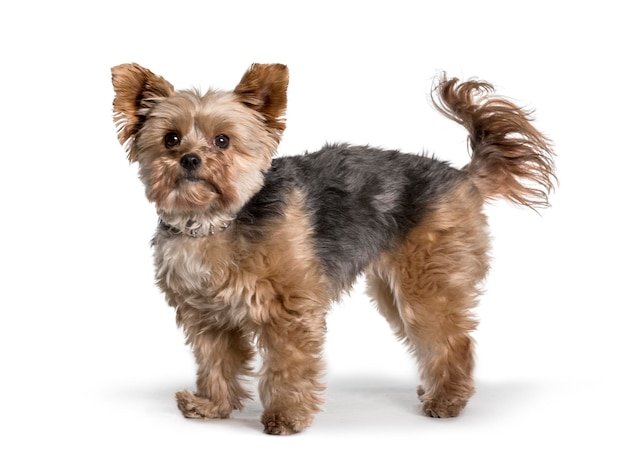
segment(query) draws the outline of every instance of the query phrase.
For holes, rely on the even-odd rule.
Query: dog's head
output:
[[[256,64],[251,66],[233,91],[208,90],[204,95],[195,90],[176,91],[169,82],[137,64],[125,64],[111,68],[115,96],[113,103],[114,119],[117,125],[119,141],[127,148],[129,162],[138,162],[140,178],[146,187],[146,195],[162,215],[196,217],[200,216],[222,218],[235,214],[263,185],[263,173],[268,169],[285,127],[284,115],[287,100],[288,71],[286,66],[277,64]]]

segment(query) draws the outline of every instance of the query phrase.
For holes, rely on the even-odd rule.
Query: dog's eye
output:
[[[164,142],[165,146],[169,149],[173,148],[179,145],[181,141],[181,139],[177,132],[168,132],[164,137]]]
[[[226,149],[229,145],[229,141],[230,143],[229,137],[223,134],[219,134],[213,138],[213,143],[217,148],[222,149]]]

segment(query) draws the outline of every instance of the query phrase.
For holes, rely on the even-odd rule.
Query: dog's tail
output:
[[[442,114],[464,126],[469,132],[468,142],[472,152],[471,161],[462,169],[470,176],[485,199],[503,197],[515,203],[535,209],[549,206],[548,196],[554,189],[557,180],[554,167],[554,153],[551,146],[551,142],[532,125],[531,114],[508,100],[493,94],[493,86],[483,81],[470,81],[461,83],[455,78],[447,80],[444,73],[432,94],[433,103]]]

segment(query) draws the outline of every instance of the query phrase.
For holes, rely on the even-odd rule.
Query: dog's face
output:
[[[283,116],[285,112],[288,71],[284,65],[252,65],[233,92],[210,90],[203,95],[196,91],[175,91],[170,83],[137,64],[126,64],[112,68],[115,97],[113,104],[119,139],[127,148],[129,161],[138,162],[140,178],[145,185],[147,198],[154,203],[160,213],[171,216],[192,216],[205,215],[218,218],[235,214],[263,185],[263,173],[268,169],[285,127]]]

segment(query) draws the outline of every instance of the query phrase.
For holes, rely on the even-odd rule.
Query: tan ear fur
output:
[[[124,144],[138,132],[145,118],[147,110],[154,106],[160,99],[170,96],[174,91],[173,86],[163,78],[154,74],[149,70],[135,63],[118,65],[112,68],[112,81],[115,92],[115,97],[113,102],[114,120],[118,128],[118,138],[121,144]],[[129,160],[134,161],[134,156],[129,151]]]
[[[241,102],[262,114],[268,127],[274,131],[278,135],[282,134],[286,126],[284,118],[287,104],[287,90],[289,78],[289,74],[287,66],[280,64],[253,64],[244,75],[233,92],[240,97]]]

